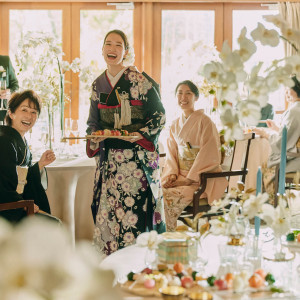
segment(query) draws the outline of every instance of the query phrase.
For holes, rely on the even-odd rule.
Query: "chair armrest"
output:
[[[26,211],[27,215],[31,215],[34,214],[34,200],[22,200],[18,201],[5,203],[0,204],[0,211],[10,210],[15,209],[23,208],[27,208]]]
[[[244,170],[228,171],[212,173],[207,172],[200,174],[200,180],[201,184],[203,180],[210,178],[229,177],[234,176],[238,176],[243,175],[248,173],[248,169]]]
[[[298,151],[297,153],[291,152],[287,152],[287,156],[290,157],[300,157],[300,153]]]

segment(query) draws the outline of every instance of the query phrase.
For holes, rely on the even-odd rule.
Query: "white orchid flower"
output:
[[[246,101],[240,101],[237,106],[239,119],[243,122],[248,125],[254,126],[258,124],[258,122],[261,118],[261,108],[259,102],[255,100],[250,100],[250,99]]]
[[[214,220],[210,220],[209,222],[211,226],[209,230],[212,234],[217,235],[224,235],[226,234],[228,225],[226,221],[222,219],[212,219]]]
[[[256,52],[257,48],[255,44],[255,43],[250,40],[246,38],[242,39],[241,38],[239,45],[240,43],[240,48],[241,49],[237,50],[239,55],[240,56],[242,61],[244,62],[248,60],[249,60],[250,57]]]
[[[263,24],[259,23],[258,24],[257,28],[252,31],[251,34],[252,38],[256,41],[260,41],[262,45],[268,45],[274,47],[276,47],[279,43],[279,35],[277,31],[273,29],[269,30],[265,28]]]
[[[80,58],[76,57],[78,58],[75,58],[72,62],[70,66],[72,71],[75,73],[80,72],[81,69],[80,64],[81,66],[81,62]]]
[[[158,244],[162,242],[163,240],[163,236],[158,234],[157,231],[153,230],[149,232],[145,232],[139,235],[136,240],[136,244],[141,247],[146,247],[151,250],[157,249],[158,248]]]
[[[275,26],[281,29],[282,27],[286,25],[286,21],[284,20],[280,14],[276,15],[264,15],[263,18],[264,19],[268,22],[270,22],[274,24]]]
[[[261,207],[263,211],[262,218],[266,223],[269,226],[273,229],[274,233],[274,235],[279,237],[285,234],[290,228],[290,217],[288,208],[286,207],[287,205],[286,201],[282,199],[280,199],[277,207],[275,208],[269,204],[265,204]]]
[[[283,37],[292,42],[294,42],[298,43],[300,39],[300,31],[289,27],[287,26],[283,26],[281,29],[282,35]]]
[[[214,213],[221,210],[229,204],[231,200],[229,194],[226,194],[225,198],[223,199],[215,200],[212,202],[211,209],[207,212],[210,213]]]
[[[227,40],[225,40],[222,46],[222,50],[219,55],[219,57],[220,57],[222,61],[226,60],[226,59],[228,56],[229,55],[232,53],[231,47],[229,45]]]
[[[61,64],[61,68],[63,73],[64,73],[70,70],[71,68],[71,66],[69,62],[67,61],[62,61]]]
[[[297,77],[299,81],[300,77],[300,55],[298,54],[299,55],[294,55],[287,58],[286,59],[287,64],[288,64],[292,66],[292,74],[295,74]]]
[[[3,66],[0,66],[0,72],[5,72],[5,70]]]
[[[202,70],[203,75],[208,81],[209,82],[218,82],[221,74],[224,73],[224,69],[220,63],[218,62],[212,62],[205,65]]]
[[[270,91],[274,91],[278,89],[279,85],[288,86],[286,87],[291,87],[294,85],[294,81],[289,77],[292,73],[292,66],[288,64],[286,64],[286,65],[282,67],[278,66],[271,72],[270,72],[266,78],[266,81],[270,90]]]
[[[250,196],[250,198],[246,200],[243,204],[243,213],[250,219],[254,218],[254,217],[259,215],[263,210],[263,206],[266,201],[268,201],[269,197],[270,196],[266,193],[262,193],[264,194],[259,193],[257,196],[253,195]]]

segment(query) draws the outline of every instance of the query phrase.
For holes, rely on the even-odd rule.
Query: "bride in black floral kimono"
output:
[[[163,202],[159,168],[158,138],[165,121],[165,111],[161,102],[158,87],[154,80],[144,73],[140,73],[134,66],[124,68],[123,61],[128,53],[129,44],[126,36],[121,30],[113,30],[106,35],[102,50],[102,54],[107,64],[107,70],[98,77],[93,83],[87,133],[90,134],[98,130],[110,129],[127,130],[133,138],[129,141],[121,138],[99,138],[87,141],[87,153],[89,157],[96,157],[97,167],[95,178],[94,194],[92,209],[95,224],[94,237],[94,243],[100,252],[108,255],[117,250],[134,243],[137,236],[144,231],[156,230],[160,233],[165,232],[165,223]]]

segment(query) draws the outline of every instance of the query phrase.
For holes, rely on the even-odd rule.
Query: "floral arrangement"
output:
[[[72,247],[69,237],[63,227],[52,222],[32,217],[27,219],[17,226],[13,226],[3,219],[0,219],[0,292],[2,300],[14,299],[31,300],[46,300],[70,299],[74,300],[105,299],[110,300],[121,299],[116,288],[112,288],[114,277],[113,271],[108,270],[103,270],[99,268],[99,256],[95,252],[90,243],[84,242],[76,244],[76,252]]]
[[[278,204],[276,208],[272,205],[268,203],[269,197],[268,193],[260,193],[256,196],[252,194],[241,200],[239,206],[231,205],[235,203],[230,202],[229,198],[215,202],[216,205],[212,206],[211,212],[223,211],[226,213],[218,218],[209,221],[210,225],[209,232],[215,235],[228,235],[232,234],[232,228],[237,226],[237,217],[240,217],[247,222],[255,217],[258,217],[266,223],[273,231],[275,236],[279,237],[287,233],[290,227],[291,214],[287,204],[287,198],[294,196],[289,194],[285,197],[281,196]],[[229,204],[231,204],[229,209],[224,208]],[[240,212],[237,208],[241,208]]]
[[[81,63],[79,58],[75,58],[70,64],[68,61],[61,60],[64,54],[54,38],[49,33],[39,32],[28,32],[19,43],[18,47],[18,51],[16,55],[16,63],[20,80],[20,85],[22,89],[31,89],[37,92],[41,98],[42,102],[48,109],[48,115],[52,114],[59,109],[60,111],[60,126],[63,136],[64,124],[64,100],[70,101],[69,97],[64,92],[64,83],[65,85],[64,75],[67,71],[71,71],[75,73],[79,73],[80,80],[84,83],[85,88],[90,88],[93,76],[89,67],[81,68]],[[49,119],[49,127],[54,122]]]
[[[267,104],[269,93],[275,91],[282,85],[290,87],[294,85],[290,77],[293,73],[300,80],[300,54],[274,60],[269,67],[262,62],[257,63],[248,73],[245,69],[245,64],[253,55],[257,49],[255,42],[274,47],[278,45],[281,38],[292,44],[300,40],[300,31],[290,28],[288,24],[282,19],[280,15],[275,16],[264,16],[265,20],[274,24],[281,30],[281,34],[275,30],[269,30],[260,23],[258,23],[257,28],[250,33],[251,38],[247,38],[247,29],[244,27],[241,31],[238,39],[239,49],[235,50],[231,50],[226,40],[224,43],[219,57],[220,61],[212,61],[206,64],[202,69],[202,73],[209,83],[215,83],[218,87],[216,94],[219,105],[220,117],[225,129],[225,140],[236,139],[241,138],[243,132],[239,122],[240,120],[244,123],[255,126],[258,122],[261,116],[260,109]],[[238,89],[242,84],[247,90],[246,95],[242,96]],[[237,109],[232,110],[231,104]]]
[[[215,95],[218,87],[216,83],[212,82],[213,83],[209,83],[205,77],[199,84],[199,93],[204,95],[205,97],[209,97],[211,95]]]

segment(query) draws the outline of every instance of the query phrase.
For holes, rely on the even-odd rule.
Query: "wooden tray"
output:
[[[70,140],[83,139],[87,140],[85,139],[91,139],[99,137],[108,138],[120,139],[121,137],[121,139],[130,140],[139,138],[139,136],[112,136],[96,135],[86,135],[88,136],[80,137],[63,137],[62,140]]]

